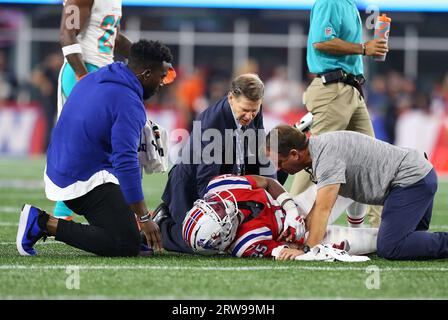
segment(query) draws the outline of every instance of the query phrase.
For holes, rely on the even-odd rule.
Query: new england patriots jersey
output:
[[[284,244],[284,242],[275,241],[282,232],[285,215],[282,209],[276,200],[263,188],[257,188],[255,181],[249,176],[223,175],[216,177],[210,181],[206,189],[207,193],[214,192],[230,191],[235,196],[239,209],[245,218],[238,228],[235,239],[230,246],[228,250],[233,256],[242,257],[271,257],[271,253],[273,249]]]

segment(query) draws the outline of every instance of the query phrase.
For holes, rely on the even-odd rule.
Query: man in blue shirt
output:
[[[311,11],[307,50],[307,60],[309,71],[317,75],[304,93],[303,101],[307,108],[313,115],[313,124],[310,131],[314,135],[330,131],[348,130],[355,131],[374,137],[374,132],[361,87],[364,82],[362,56],[376,56],[385,55],[388,51],[386,41],[379,38],[363,43],[362,38],[362,22],[354,0],[317,0]],[[303,171],[295,175],[291,190],[293,196],[306,190],[310,183],[309,175]],[[371,225],[376,227],[379,225],[380,209],[375,207],[369,207],[368,213]]]
[[[165,78],[171,66],[172,57],[169,48],[159,42],[142,40],[132,45],[128,64],[113,63],[85,76],[74,88],[65,104],[58,122],[54,129],[47,153],[47,163],[45,173],[45,191],[48,199],[55,201],[62,201],[74,212],[82,213],[89,225],[54,218],[43,211],[30,205],[26,205],[22,208],[16,242],[17,248],[21,255],[35,255],[34,245],[41,237],[54,236],[58,240],[77,248],[103,256],[135,256],[139,254],[141,240],[138,224],[148,240],[148,245],[161,250],[161,239],[159,227],[153,221],[145,203],[142,189],[140,168],[137,155],[141,132],[146,122],[146,115],[144,101],[156,93],[162,85],[166,83]]]

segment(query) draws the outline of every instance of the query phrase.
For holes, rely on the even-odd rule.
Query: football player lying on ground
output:
[[[306,233],[306,220],[305,216],[310,210],[316,194],[316,190],[311,189],[297,196],[293,200],[281,185],[273,179],[259,176],[245,176],[223,175],[211,180],[207,187],[207,192],[203,199],[197,200],[191,210],[187,213],[183,225],[183,237],[187,244],[196,252],[203,254],[229,253],[238,257],[271,257],[274,249],[279,247],[283,248],[278,259],[283,260],[291,259],[293,251],[302,248]],[[364,254],[376,252],[376,244],[377,228],[351,228],[339,226],[329,226],[323,243],[332,244],[334,248],[345,250],[352,254]],[[330,225],[354,202],[348,198],[339,197],[329,219]],[[364,216],[365,210],[358,210]],[[301,213],[299,208],[307,211]],[[364,218],[358,217],[359,221]]]

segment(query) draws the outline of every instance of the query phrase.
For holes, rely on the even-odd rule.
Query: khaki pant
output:
[[[374,137],[374,132],[370,117],[364,100],[357,89],[351,86],[341,82],[325,85],[323,85],[321,78],[316,77],[306,90],[303,96],[303,102],[306,106],[309,112],[313,113],[313,124],[311,130],[311,135],[317,135],[326,132],[344,130],[356,131]],[[308,173],[303,170],[295,175],[290,192],[293,196],[303,192],[310,186],[311,181]],[[382,207],[378,206],[369,206],[367,210],[370,225],[375,227],[379,226]]]

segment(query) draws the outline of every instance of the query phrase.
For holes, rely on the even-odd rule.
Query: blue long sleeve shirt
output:
[[[118,62],[104,67],[93,73],[87,75],[75,86],[65,104],[60,117],[52,133],[51,141],[47,151],[47,163],[46,174],[57,187],[64,188],[79,181],[86,181],[97,172],[105,170],[114,175],[118,180],[127,203],[135,203],[144,199],[142,188],[140,169],[138,159],[138,148],[142,129],[146,122],[146,114],[143,102],[143,88],[135,75],[125,64]]]

